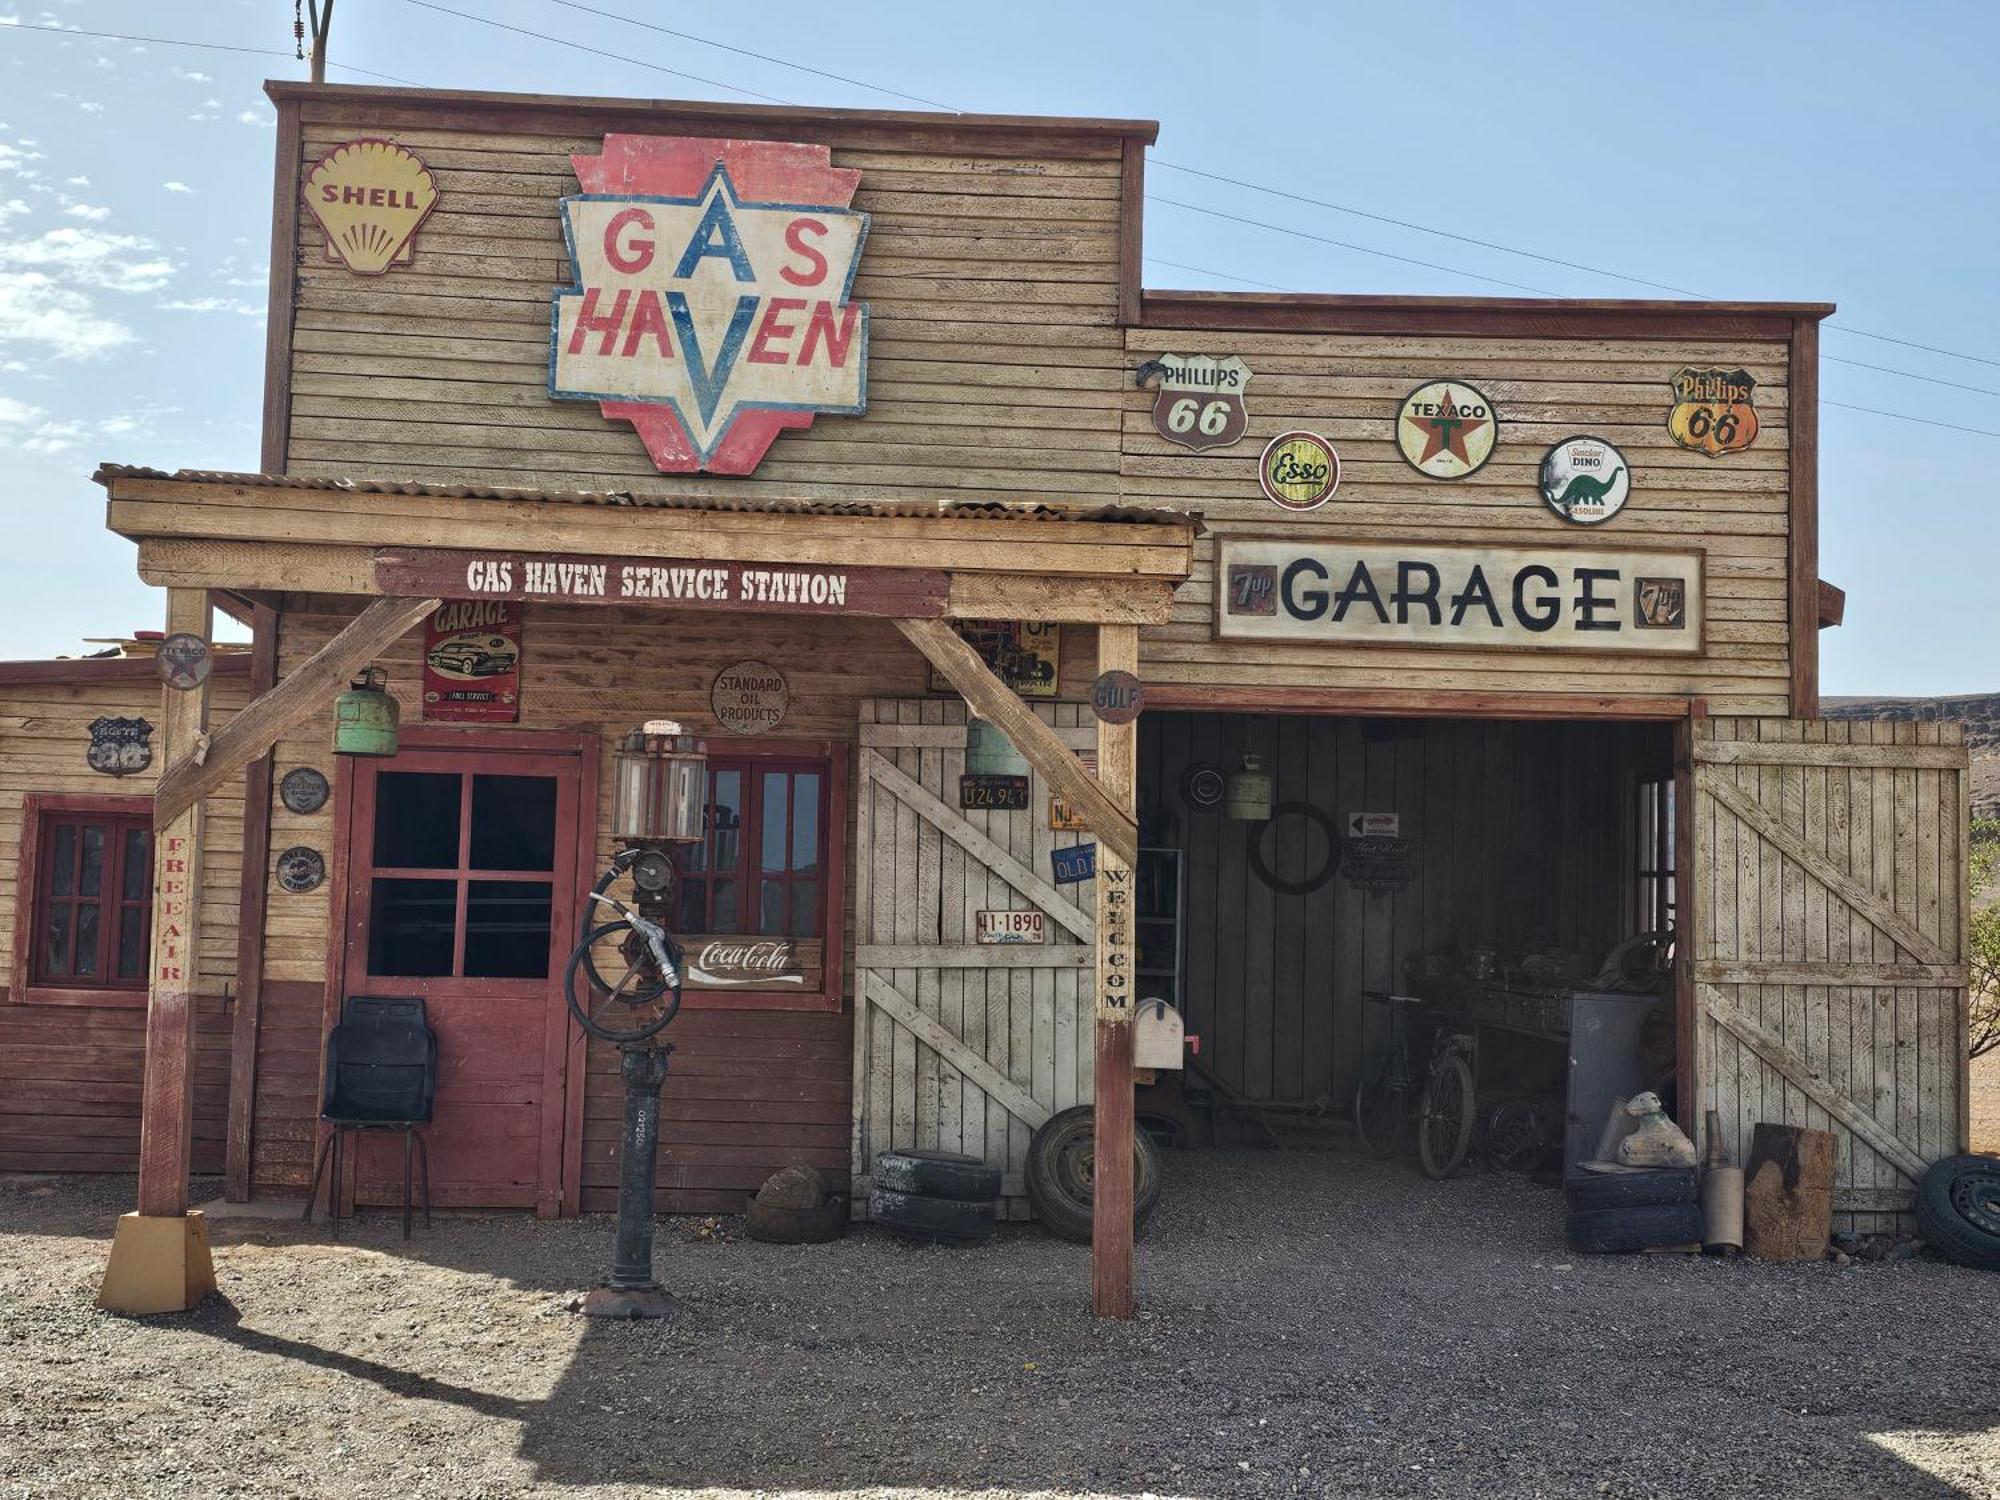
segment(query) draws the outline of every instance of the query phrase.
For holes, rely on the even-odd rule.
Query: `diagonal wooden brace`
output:
[[[1082,818],[1099,841],[1129,867],[1137,864],[1138,835],[1135,817],[1109,796],[1050,726],[1044,723],[986,664],[949,624],[934,619],[897,619],[896,625],[963,697],[974,712],[1002,730],[1026,758]]]
[[[253,701],[207,740],[205,754],[181,758],[161,777],[154,795],[154,827],[162,828],[243,769],[246,764],[272,747],[286,732],[322,709],[343,684],[439,605],[438,599],[381,598],[370,604],[293,673]]]

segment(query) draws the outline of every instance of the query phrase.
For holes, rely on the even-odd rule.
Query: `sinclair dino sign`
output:
[[[747,474],[754,471],[782,429],[809,427],[817,413],[856,415],[865,409],[868,308],[847,300],[868,231],[869,215],[849,209],[861,173],[832,167],[825,146],[613,134],[605,137],[601,155],[571,157],[583,192],[560,202],[575,284],[553,296],[549,391],[553,398],[597,401],[605,418],[631,422],[660,471]]]

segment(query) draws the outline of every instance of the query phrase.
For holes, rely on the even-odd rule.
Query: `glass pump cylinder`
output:
[[[626,735],[615,752],[611,835],[616,839],[697,843],[705,836],[706,788],[706,756],[695,737],[683,733],[679,723],[653,720]]]

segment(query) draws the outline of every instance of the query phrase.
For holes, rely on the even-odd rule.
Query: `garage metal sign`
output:
[[[522,632],[520,605],[511,601],[463,600],[445,602],[427,618],[422,679],[423,719],[440,722],[514,722],[518,719]]]
[[[1427,646],[1696,655],[1704,649],[1704,554],[1701,550],[1559,546],[1509,547],[1361,540],[1344,541],[1225,537],[1218,541],[1215,632],[1218,639],[1349,645]]]
[[[561,201],[562,226],[575,282],[553,295],[549,379],[551,398],[598,402],[605,418],[632,423],[659,471],[745,475],[754,471],[782,430],[809,427],[818,413],[858,414],[865,409],[868,308],[848,300],[870,221],[850,207],[861,173],[832,167],[827,146],[611,134],[599,155],[571,156],[583,193]]]

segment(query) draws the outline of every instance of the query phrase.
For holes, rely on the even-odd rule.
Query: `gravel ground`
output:
[[[915,1249],[867,1230],[833,1246],[785,1248],[705,1237],[699,1223],[663,1221],[658,1261],[683,1305],[662,1324],[585,1324],[567,1308],[609,1253],[610,1223],[453,1216],[405,1245],[388,1215],[346,1225],[340,1243],[296,1221],[222,1220],[214,1233],[222,1295],[193,1314],[136,1323],[91,1308],[114,1215],[132,1201],[130,1179],[0,1179],[0,1496],[658,1497],[720,1493],[931,1496],[1896,1496],[2000,1496],[2000,1395],[1993,1344],[2000,1280],[1929,1260],[1790,1266],[1684,1258],[1576,1258],[1562,1249],[1560,1196],[1515,1178],[1479,1177],[1433,1186],[1407,1170],[1325,1153],[1172,1154],[1167,1198],[1140,1247],[1141,1318],[1100,1326],[1086,1316],[1087,1252],[1022,1226],[978,1250]]]

